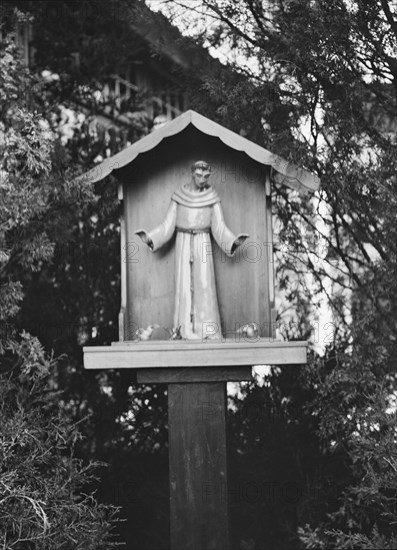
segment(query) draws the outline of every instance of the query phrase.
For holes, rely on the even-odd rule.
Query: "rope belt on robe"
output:
[[[178,232],[194,234],[205,233],[210,233],[210,228],[197,229],[187,228],[182,228],[176,227],[176,231]]]

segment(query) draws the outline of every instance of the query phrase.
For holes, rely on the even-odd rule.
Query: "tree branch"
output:
[[[397,40],[397,22],[394,18],[389,6],[389,4],[387,0],[381,0],[381,2],[382,8],[386,16],[388,22]]]
[[[219,7],[211,3],[206,0],[202,0],[204,1],[204,5],[212,11],[218,16],[219,20],[226,24],[229,28],[241,38],[242,38],[248,42],[252,45],[258,48],[261,48],[261,44],[257,41],[252,38],[247,34],[241,31],[229,18],[225,17]]]

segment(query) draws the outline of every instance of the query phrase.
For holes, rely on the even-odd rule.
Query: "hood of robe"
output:
[[[220,198],[214,188],[210,186],[202,191],[192,191],[188,188],[187,183],[176,190],[170,199],[183,206],[196,208],[200,208],[206,206],[210,206],[216,203],[220,202]]]

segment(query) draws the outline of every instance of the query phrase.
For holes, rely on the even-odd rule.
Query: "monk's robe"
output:
[[[153,243],[152,250],[156,251],[171,239],[176,231],[176,248],[175,253],[176,265],[175,297],[173,327],[181,327],[181,336],[186,339],[221,338],[222,334],[216,288],[211,236],[226,254],[233,255],[239,235],[235,236],[225,223],[219,196],[211,186],[202,191],[191,191],[185,184],[173,194],[166,216],[160,225],[146,234]]]

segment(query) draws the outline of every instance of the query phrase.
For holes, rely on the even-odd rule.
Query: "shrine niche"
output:
[[[209,245],[208,240],[195,243],[195,256],[204,268],[213,260],[216,292],[220,318],[214,315],[203,330],[196,331],[196,337],[230,339],[244,338],[244,326],[254,325],[257,337],[273,337],[272,324],[275,318],[274,305],[273,242],[271,212],[271,181],[274,176],[286,184],[305,190],[313,190],[318,186],[312,175],[291,165],[262,148],[193,111],[188,111],[94,169],[88,176],[99,180],[112,171],[120,181],[120,198],[124,204],[124,213],[121,225],[121,259],[122,291],[119,324],[119,341],[133,341],[138,331],[151,326],[174,329],[174,314],[177,279],[176,264],[177,230],[154,255],[135,232],[141,228],[150,230],[162,222],[170,206],[170,198],[192,180],[191,166],[201,158],[210,166],[210,186],[219,199],[225,223],[234,233],[248,235],[231,257],[225,243]]]
[[[154,255],[146,248],[134,232],[141,227],[152,228],[161,223],[170,205],[170,197],[191,180],[191,166],[199,159],[204,159],[211,167],[211,184],[220,199],[226,224],[232,224],[234,234],[247,233],[254,244],[241,250],[233,257],[229,257],[225,249],[216,245],[212,248],[215,273],[215,279],[223,336],[233,336],[237,328],[249,322],[261,323],[264,329],[264,336],[270,334],[265,325],[270,323],[271,296],[268,283],[272,276],[270,272],[266,203],[266,169],[243,154],[230,149],[216,137],[200,132],[195,126],[189,125],[181,131],[161,141],[157,147],[138,157],[134,163],[127,166],[122,176],[125,219],[126,262],[125,267],[126,302],[120,339],[131,340],[137,328],[156,324],[168,327],[173,325],[174,298],[177,274],[175,270],[176,236]],[[204,246],[195,252],[204,266],[212,260],[208,248]],[[211,328],[220,336],[220,329],[216,316],[203,337],[210,335]],[[260,261],[248,261],[252,252],[258,253],[259,246],[261,256]],[[231,296],[231,289],[239,289],[238,295]],[[249,299],[256,294],[257,300]],[[261,227],[256,227],[259,218]],[[253,217],[248,220],[247,212]]]

